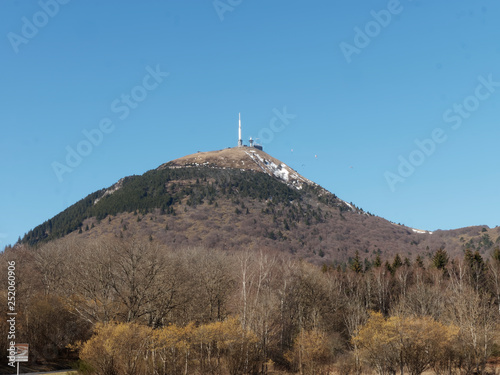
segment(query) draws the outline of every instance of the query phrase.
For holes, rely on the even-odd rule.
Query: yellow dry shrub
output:
[[[192,363],[195,356],[193,348],[195,344],[195,325],[192,323],[184,327],[180,327],[172,325],[159,329],[153,331],[151,350],[152,360],[159,373],[169,374],[188,373],[193,364]]]
[[[97,324],[93,337],[84,344],[80,352],[80,358],[92,367],[97,374],[104,375],[134,375],[145,374],[146,361],[148,356],[148,346],[152,331],[150,328],[132,323],[113,323],[111,324]]]
[[[307,330],[309,331],[302,330],[294,341],[293,350],[285,354],[286,359],[304,374],[318,374],[327,373],[328,371],[324,366],[330,362],[332,355],[328,336],[323,332],[317,329]]]
[[[380,374],[393,373],[402,367],[407,369],[410,374],[418,375],[434,365],[438,361],[448,352],[458,334],[458,330],[455,326],[442,324],[430,317],[408,317],[396,316],[385,319],[382,314],[373,312],[365,325],[361,327],[357,335],[352,338],[353,344],[359,347],[362,359]]]
[[[249,330],[244,329],[236,316],[221,322],[215,322],[196,327],[193,322],[184,327],[172,325],[154,330],[147,327],[132,323],[124,323],[100,324],[96,326],[94,336],[81,347],[80,358],[94,369],[94,374],[105,375],[117,375],[168,374],[172,375],[181,374],[204,373],[218,374],[225,373],[233,374],[254,373],[258,367],[261,360],[258,349],[258,340],[255,334]]]

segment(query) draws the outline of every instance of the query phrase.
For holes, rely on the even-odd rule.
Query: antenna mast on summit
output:
[[[241,113],[239,113],[239,132],[238,147],[242,147],[243,145],[242,139],[241,122]]]

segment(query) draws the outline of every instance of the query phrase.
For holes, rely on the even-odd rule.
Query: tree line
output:
[[[5,275],[7,261],[15,260],[17,265],[18,341],[30,342],[31,361],[79,360],[80,370],[90,374],[259,374],[279,370],[304,374],[326,374],[334,368],[342,374],[359,374],[366,371],[375,371],[381,375],[403,373],[418,375],[427,370],[440,374],[483,374],[489,371],[488,358],[500,355],[500,249],[496,248],[486,260],[478,252],[469,250],[459,259],[450,259],[444,249],[435,250],[432,258],[403,259],[398,255],[393,259],[378,259],[367,268],[363,259],[357,253],[345,267],[318,267],[285,254],[248,249],[235,252],[197,248],[168,248],[153,241],[111,239],[85,240],[65,238],[33,248],[18,246],[1,254]],[[6,310],[5,284],[1,294],[1,309]],[[1,339],[0,350],[6,351],[6,341]],[[6,322],[0,322],[0,330],[7,332]]]
[[[115,215],[124,212],[140,212],[144,214],[158,210],[163,214],[171,214],[175,213],[174,206],[183,203],[189,206],[195,206],[205,203],[212,204],[222,197],[232,200],[248,198],[260,200],[271,200],[273,206],[281,203],[289,205],[290,201],[301,201],[306,194],[317,194],[318,187],[305,187],[307,193],[299,191],[286,185],[279,180],[264,173],[231,169],[221,169],[205,167],[182,167],[148,171],[144,175],[126,177],[109,189],[102,189],[91,194],[76,203],[57,215],[31,230],[18,243],[33,245],[62,237],[81,228],[85,219],[95,217],[99,221],[111,215]],[[322,199],[331,205],[335,199],[335,195],[328,193]]]

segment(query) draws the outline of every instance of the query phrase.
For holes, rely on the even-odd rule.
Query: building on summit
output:
[[[242,137],[241,117],[241,113],[239,113],[239,121],[238,140],[238,147],[247,147],[247,146],[243,144]],[[251,136],[249,142],[249,147],[251,147],[262,151],[263,150],[263,146],[257,143],[255,139],[254,141]]]

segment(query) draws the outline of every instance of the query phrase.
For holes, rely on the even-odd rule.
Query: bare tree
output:
[[[384,267],[383,266],[372,269],[369,275],[372,279],[372,284],[374,292],[374,309],[381,312],[386,315],[389,309],[390,297],[390,272]]]
[[[400,311],[403,315],[411,315],[419,317],[427,316],[431,316],[435,319],[441,319],[445,306],[446,299],[447,297],[445,291],[440,287],[427,282],[422,279],[418,279],[416,283],[410,287],[406,295],[400,300],[400,304],[395,309]]]
[[[459,335],[459,350],[458,354],[462,359],[465,372],[468,374],[474,373],[483,374],[485,370],[487,360],[491,354],[494,341],[498,328],[498,313],[491,298],[484,294],[479,293],[471,287],[468,286],[462,289],[457,288],[451,289],[451,299],[448,305],[448,312],[451,323],[455,324],[460,330]]]
[[[120,304],[115,295],[112,285],[112,270],[115,265],[110,246],[107,242],[96,240],[85,244],[75,242],[68,251],[71,254],[65,267],[67,268],[67,275],[61,284],[62,291],[60,295],[64,296],[69,306],[85,320],[93,324],[100,322],[107,322],[116,319]]]
[[[151,324],[151,316],[155,315],[155,309],[157,299],[168,297],[168,290],[166,294],[162,284],[164,268],[166,264],[165,258],[156,244],[146,241],[132,240],[131,242],[119,241],[112,243],[110,247],[110,254],[113,259],[113,266],[110,273],[111,278],[110,282],[111,286],[122,306],[122,314],[125,321],[130,322],[135,321],[147,315]]]
[[[365,297],[362,291],[361,284],[362,280],[360,275],[353,272],[346,274],[347,286],[345,289],[344,316],[345,327],[346,327],[348,337],[351,338],[357,336],[361,327],[368,320],[368,312],[366,308],[366,302]],[[361,363],[359,353],[359,348],[356,341],[352,342],[355,361],[355,368],[356,374],[361,374]]]
[[[495,297],[498,308],[499,318],[500,316],[500,250],[495,250],[499,252],[495,252],[493,256],[488,263],[489,277],[491,289]]]
[[[228,314],[228,303],[236,288],[236,278],[235,273],[237,269],[234,257],[226,253],[218,251],[199,248],[194,249],[190,249],[188,256],[189,268],[189,274],[191,275],[193,282],[191,293],[192,300],[190,309],[196,320],[200,320],[205,322],[218,321],[222,321]]]

